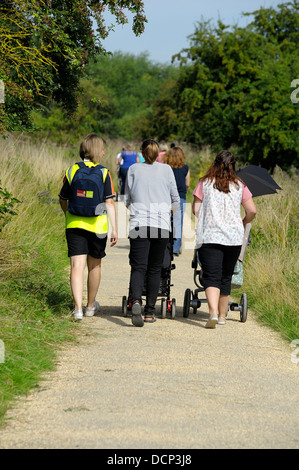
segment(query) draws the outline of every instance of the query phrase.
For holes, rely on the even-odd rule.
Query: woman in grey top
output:
[[[156,162],[159,152],[159,146],[155,140],[148,139],[143,142],[141,149],[145,162],[133,165],[129,168],[126,181],[125,202],[130,211],[129,233],[130,245],[130,262],[131,268],[130,285],[132,300],[132,323],[136,326],[143,326],[144,322],[155,322],[154,311],[159,290],[161,270],[166,247],[171,229],[171,211],[175,211],[179,207],[180,199],[172,170],[169,165]],[[146,304],[144,308],[144,321],[141,314],[141,299],[144,285],[146,275]]]

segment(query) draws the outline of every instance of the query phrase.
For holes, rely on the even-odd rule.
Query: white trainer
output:
[[[95,301],[94,303],[94,307],[90,308],[86,306],[85,311],[85,316],[87,317],[91,317],[95,315],[99,310],[100,309],[100,305],[98,301]]]
[[[73,312],[73,316],[75,320],[82,320],[83,318],[83,311],[81,310],[74,310]]]

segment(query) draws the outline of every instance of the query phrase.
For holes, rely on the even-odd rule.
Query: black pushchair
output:
[[[196,290],[187,289],[185,290],[183,307],[183,316],[188,318],[190,311],[191,307],[195,315],[202,303],[207,303],[207,298],[199,298],[200,293],[205,292],[201,282],[203,272],[198,257],[197,250],[194,250],[194,254],[191,265],[194,270],[194,282],[196,286]],[[238,288],[242,286],[243,280],[243,265],[242,265],[246,248],[250,242],[249,233],[250,235],[251,224],[246,224],[241,252],[238,260],[236,264],[234,274],[232,280],[232,288]],[[234,311],[240,311],[240,321],[245,323],[247,319],[248,303],[247,294],[242,292],[240,303],[229,301],[228,305],[227,316],[229,310]]]
[[[172,262],[174,258],[173,255],[173,232],[171,232],[170,237],[165,250],[163,264],[161,271],[160,284],[157,301],[158,303],[161,299],[161,318],[165,319],[168,313],[173,320],[176,313],[176,299],[171,297],[171,288],[174,284],[171,284],[171,271],[177,267]],[[131,290],[129,285],[128,297],[124,296],[122,298],[122,313],[126,318],[131,311],[132,305]],[[147,295],[146,294],[146,278],[143,292],[143,296]]]

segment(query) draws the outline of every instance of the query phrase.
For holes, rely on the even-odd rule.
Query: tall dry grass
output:
[[[276,167],[273,177],[283,189],[277,194],[256,198],[256,203],[258,208],[258,212],[256,220],[257,224],[255,231],[255,235],[262,244],[272,246],[278,246],[283,249],[289,246],[289,248],[298,243],[298,207],[299,185],[299,175],[295,170],[289,175],[281,170],[280,168]]]
[[[62,150],[43,141],[35,144],[25,136],[11,137],[0,142],[0,171],[1,187],[6,189],[21,201],[12,208],[18,212],[6,221],[6,225],[1,224],[0,241],[0,321],[1,325],[0,338],[5,346],[5,361],[0,368],[0,422],[8,406],[16,395],[26,393],[39,382],[41,372],[52,368],[55,362],[56,352],[60,344],[73,338],[74,327],[69,319],[72,302],[66,270],[69,263],[66,253],[64,230],[64,217],[58,203],[58,194],[67,162],[65,154]]]
[[[255,198],[257,209],[257,215],[252,224],[251,244],[247,250],[244,262],[244,284],[242,289],[249,294],[250,305],[256,312],[260,320],[266,323],[281,333],[288,340],[299,339],[299,297],[298,293],[299,277],[299,213],[298,209],[299,191],[299,181],[298,172],[294,171],[289,175],[276,167],[274,179],[283,189],[276,194]]]
[[[2,144],[0,150],[1,185],[21,201],[13,206],[18,215],[13,216],[1,232],[0,247],[1,245],[0,264],[2,276],[5,271],[9,273],[12,269],[16,270],[24,268],[26,259],[16,256],[17,250],[29,251],[28,244],[32,245],[35,236],[35,242],[32,250],[38,251],[38,247],[49,237],[49,217],[53,217],[53,213],[59,212],[58,204],[45,204],[51,200],[58,202],[57,196],[62,180],[66,165],[64,156],[58,147],[49,145],[42,140],[39,144],[33,145],[28,137],[20,135],[10,137],[1,141]],[[31,238],[28,234],[34,234]]]
[[[46,190],[53,187],[62,177],[65,170],[65,160],[60,147],[50,144],[45,141],[41,141],[40,143],[33,145],[29,137],[22,135],[16,136],[11,136],[1,141],[1,178],[2,184],[15,194],[18,194],[19,198],[28,197],[28,194],[33,195],[36,190],[39,191]]]

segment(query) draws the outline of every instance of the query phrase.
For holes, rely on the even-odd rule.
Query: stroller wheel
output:
[[[240,305],[241,305],[240,317],[240,321],[242,322],[246,322],[247,318],[248,303],[247,294],[245,293],[243,293],[241,297]]]
[[[176,310],[176,300],[177,299],[173,298],[171,304],[171,318],[173,319],[175,318]]]
[[[191,297],[191,291],[190,289],[186,289],[184,297],[183,311],[183,315],[185,318],[189,316],[190,303]]]
[[[122,299],[122,313],[124,317],[127,317],[127,300],[126,296],[123,296]]]
[[[166,318],[166,311],[167,309],[166,300],[167,299],[163,298],[161,300],[161,318],[164,319]]]

